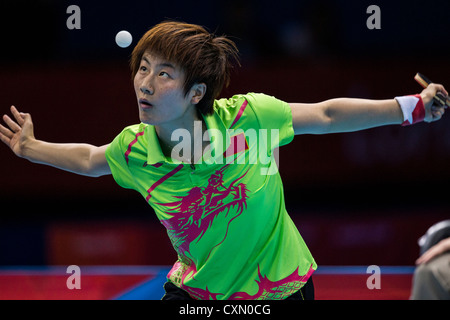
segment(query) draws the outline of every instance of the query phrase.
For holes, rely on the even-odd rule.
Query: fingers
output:
[[[428,260],[425,255],[425,254],[421,256],[415,261],[416,266],[417,265],[418,265],[426,263]]]
[[[21,130],[21,126],[25,123],[25,114],[21,113],[13,106],[11,106],[11,111],[15,118],[18,123],[17,123],[11,119],[8,115],[3,115],[3,121],[7,124],[9,128],[6,127],[1,124],[0,125],[0,140],[6,144],[10,145],[9,144],[15,133]]]
[[[416,260],[416,264],[421,264],[426,263],[440,253],[439,251],[440,251],[438,247],[434,246],[433,246],[424,253]]]
[[[2,125],[0,123],[0,133],[5,136],[9,138],[12,138],[13,134],[13,132]]]
[[[25,121],[24,117],[23,115],[25,114],[19,112],[16,108],[15,106],[11,106],[11,111],[18,124],[22,127]]]
[[[7,115],[4,115],[3,118],[4,122],[9,126],[10,130],[11,130],[15,133],[21,130],[21,126],[20,126]]]
[[[447,238],[442,240],[430,248],[421,256],[415,261],[417,265],[429,262],[431,260],[442,253],[450,250],[450,238]]]
[[[0,140],[4,143],[8,145],[10,144],[11,137],[13,136],[13,133],[2,125],[0,123]]]
[[[442,84],[431,83],[427,88],[423,90],[421,94],[426,108],[429,110],[428,117],[424,120],[427,122],[433,122],[441,119],[445,112],[445,107],[435,101],[435,97],[439,92],[443,94],[448,95],[448,93]]]
[[[433,119],[433,120],[437,120],[441,119],[445,112],[445,108],[443,106],[439,106],[434,105],[431,107],[431,111]]]
[[[445,104],[446,97],[448,96],[448,93],[444,86],[440,84],[431,83],[428,87],[427,90],[428,88],[431,92],[431,95],[433,98],[437,95],[444,95],[443,99],[444,101],[443,103]]]
[[[417,265],[426,263],[431,260],[436,256],[440,254],[439,250],[438,250],[435,248],[431,248],[415,261]]]
[[[22,129],[23,126],[27,120],[31,121],[30,116],[29,114],[24,114],[26,113],[19,112],[15,106],[11,106],[11,112],[14,117],[16,121],[15,121],[10,117],[7,114],[3,115],[3,121],[8,125],[9,129],[5,128],[7,127],[2,126],[1,132],[5,135],[9,136],[8,132],[16,133],[17,132]]]
[[[427,87],[428,90],[428,88],[433,91],[433,95],[436,95],[437,92],[441,92],[445,94],[446,95],[448,95],[448,93],[444,86],[440,84],[432,83]]]
[[[439,91],[443,93],[448,96],[449,95],[447,91],[443,85],[439,84],[435,84],[437,91]]]
[[[423,90],[423,93],[430,98],[433,98],[438,92],[443,93],[443,94],[448,96],[448,92],[447,91],[442,84],[431,83],[427,88]]]

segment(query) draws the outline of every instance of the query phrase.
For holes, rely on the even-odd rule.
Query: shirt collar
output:
[[[205,152],[202,160],[209,161],[213,158],[218,160],[222,158],[223,154],[230,144],[230,137],[228,131],[218,113],[214,109],[214,113],[210,115],[202,115],[206,125],[210,137],[211,155],[209,152]],[[161,162],[171,163],[171,160],[164,156],[159,141],[154,125],[148,125],[146,132],[148,144],[147,149],[147,164],[152,165]]]
[[[152,125],[148,125],[146,132],[148,144],[147,149],[147,165],[151,165],[155,164],[159,162],[165,162],[166,158],[163,153],[161,149],[158,137],[154,126]]]

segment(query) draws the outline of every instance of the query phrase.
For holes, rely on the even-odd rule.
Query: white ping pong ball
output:
[[[122,48],[126,48],[127,47],[131,44],[132,40],[132,36],[128,31],[122,30],[116,34],[115,40],[118,46]]]

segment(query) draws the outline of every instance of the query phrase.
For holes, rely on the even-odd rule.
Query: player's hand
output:
[[[26,113],[22,113],[17,110],[14,106],[11,106],[11,112],[15,119],[15,121],[7,115],[3,115],[3,120],[7,127],[0,124],[0,140],[8,146],[9,146],[14,153],[19,157],[23,157],[24,155],[25,146],[29,143],[35,140],[33,129],[33,125],[31,115]]]
[[[421,92],[421,96],[425,107],[425,115],[424,122],[431,122],[439,120],[443,115],[445,111],[445,108],[436,103],[433,98],[437,92],[441,92],[448,96],[448,93],[443,86],[439,84],[431,83],[428,87]]]

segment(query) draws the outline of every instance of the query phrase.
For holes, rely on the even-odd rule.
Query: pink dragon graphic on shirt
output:
[[[205,233],[212,225],[215,219],[219,214],[224,213],[226,217],[232,208],[237,207],[236,214],[229,221],[223,239],[212,248],[209,253],[223,242],[227,235],[229,226],[232,221],[242,214],[246,205],[247,193],[248,191],[245,184],[239,182],[247,173],[236,179],[227,187],[223,185],[223,173],[228,166],[228,164],[210,176],[207,187],[194,187],[184,196],[176,196],[181,200],[160,205],[173,208],[167,212],[174,217],[161,222],[166,228],[171,239],[173,246],[182,257],[186,257],[189,252],[189,246],[195,239],[198,243]]]
[[[180,282],[182,288],[195,298],[204,300],[215,299],[224,293],[213,293],[206,287],[205,289],[195,288],[184,285],[184,281],[188,275],[194,278],[197,271],[195,263],[189,257],[190,243],[199,242],[208,230],[214,223],[214,219],[222,213],[226,218],[231,210],[234,214],[229,219],[221,241],[213,245],[209,252],[207,260],[214,249],[224,242],[227,236],[229,225],[245,211],[248,190],[245,184],[239,181],[248,173],[248,171],[233,181],[228,186],[224,185],[223,176],[228,164],[210,176],[207,187],[194,187],[184,196],[176,196],[180,200],[162,205],[171,208],[167,213],[171,214],[172,218],[161,221],[167,230],[174,247],[183,260],[188,261],[187,266],[182,275]],[[284,298],[292,291],[293,285],[297,291],[300,287],[300,283],[304,283],[310,275],[298,276],[298,268],[291,274],[285,278],[277,281],[272,281],[260,273],[258,265],[258,276],[259,280],[255,280],[259,288],[256,294],[252,295],[245,292],[237,292],[231,295],[229,299],[259,299],[276,296]],[[173,272],[183,268],[180,262],[176,262],[169,275],[169,279]]]

